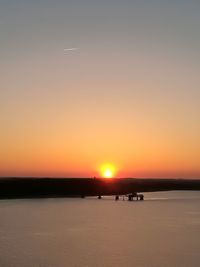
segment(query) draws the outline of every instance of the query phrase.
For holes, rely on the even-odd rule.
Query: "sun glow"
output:
[[[103,166],[102,164],[101,171],[101,176],[104,178],[113,178],[115,176],[116,168],[111,164],[104,164]]]

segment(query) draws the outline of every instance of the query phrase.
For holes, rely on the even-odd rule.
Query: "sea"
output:
[[[130,202],[121,198],[117,202],[113,196],[100,199],[93,197],[83,198],[26,199],[16,200],[0,200],[0,267],[125,267],[200,267],[200,192],[194,191],[173,191],[167,192],[144,193],[145,201],[136,201]]]

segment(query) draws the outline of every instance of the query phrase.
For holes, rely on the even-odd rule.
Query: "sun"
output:
[[[112,173],[111,170],[108,169],[104,171],[104,177],[107,178],[111,178],[112,177]]]
[[[116,169],[113,164],[104,164],[103,166],[102,164],[101,171],[101,176],[104,178],[113,178],[115,175]]]

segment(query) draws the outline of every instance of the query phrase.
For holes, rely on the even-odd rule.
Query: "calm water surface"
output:
[[[110,267],[120,266],[125,267],[185,267],[200,267],[200,261],[199,249],[200,245],[200,192],[164,192],[162,193],[145,193],[145,201],[141,202],[115,201],[111,198],[104,198],[100,200],[94,198],[78,199],[50,199],[28,200],[0,200],[0,267],[9,267],[97,267],[101,266]]]

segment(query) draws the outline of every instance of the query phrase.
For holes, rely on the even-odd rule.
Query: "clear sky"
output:
[[[83,177],[98,176],[101,165],[108,162],[115,165],[117,177],[185,177],[196,178],[200,177],[200,79],[199,75],[200,65],[200,1],[196,0],[136,0],[73,0],[69,1],[59,0],[12,0],[0,2],[0,159],[0,176],[28,176]],[[69,48],[78,48],[70,51],[63,51]]]

